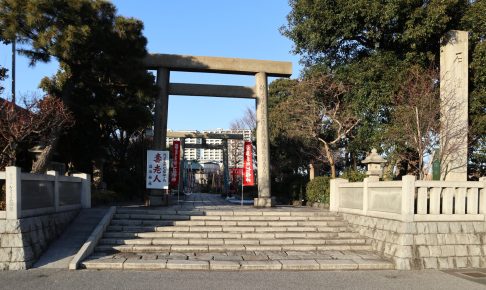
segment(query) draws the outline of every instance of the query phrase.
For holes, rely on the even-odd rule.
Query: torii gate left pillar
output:
[[[249,98],[256,99],[257,139],[258,198],[254,199],[254,207],[270,207],[274,205],[274,198],[271,197],[270,168],[267,109],[268,93],[268,84],[267,77],[290,77],[292,70],[292,64],[288,62],[215,57],[160,54],[149,54],[144,61],[147,69],[158,69],[157,82],[159,89],[159,94],[156,103],[154,138],[154,148],[166,149],[166,136],[169,95],[203,96],[235,98]],[[256,86],[251,87],[220,85],[192,84],[169,83],[169,71],[177,71],[234,74],[255,76]],[[164,204],[157,201],[157,194],[149,194],[154,197],[150,205],[157,205]]]
[[[170,70],[162,67],[157,69],[157,75],[156,84],[158,88],[158,94],[155,106],[154,134],[153,147],[154,150],[166,150],[166,145],[168,108],[169,92],[169,88]],[[157,206],[168,205],[168,190],[150,189],[148,196],[150,206]]]

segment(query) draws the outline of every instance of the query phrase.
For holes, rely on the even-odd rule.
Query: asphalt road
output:
[[[65,290],[124,289],[232,289],[240,290],[247,289],[295,289],[299,290],[310,289],[425,289],[438,289],[442,290],[451,289],[471,290],[480,289],[486,289],[484,284],[469,281],[460,277],[439,271],[363,271],[319,272],[302,271],[296,272],[283,271],[273,272],[240,272],[178,271],[145,272],[123,271],[73,271],[49,269],[35,269],[26,271],[0,271],[0,289],[61,289]]]

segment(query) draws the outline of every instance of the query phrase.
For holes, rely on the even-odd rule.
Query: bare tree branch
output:
[[[46,152],[41,152],[41,160],[37,160],[33,166],[34,171],[41,168],[45,168],[46,163],[50,157],[62,130],[72,125],[74,121],[72,115],[67,109],[61,100],[47,96],[40,100],[35,98],[31,101],[25,103],[25,107],[19,107],[10,102],[4,101],[0,102],[0,148],[3,148],[0,154],[0,169],[15,163],[19,145],[24,144],[33,145],[34,142],[45,145]]]

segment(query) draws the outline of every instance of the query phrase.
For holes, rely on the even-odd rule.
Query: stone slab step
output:
[[[116,214],[144,214],[165,215],[179,215],[188,216],[205,215],[205,212],[200,210],[173,210],[159,209],[161,210],[153,209],[134,209],[119,207],[117,207]]]
[[[348,226],[312,226],[290,227],[267,227],[233,226],[161,226],[135,226],[110,225],[107,229],[108,232],[182,232],[348,232]]]
[[[219,216],[221,215],[199,215],[191,216],[187,215],[169,214],[138,214],[129,213],[125,214],[115,214],[114,217],[115,220],[129,219],[150,220],[161,220],[176,221],[191,220],[198,221],[202,220],[209,221],[327,221],[342,220],[341,216],[330,215],[318,216],[285,216],[259,215],[255,216],[227,215]]]
[[[249,226],[254,227],[298,227],[321,226],[325,227],[340,226],[345,226],[348,224],[344,221],[274,221],[224,221],[202,220],[190,220],[176,221],[132,219],[115,219],[111,221],[111,225],[120,225],[124,226],[129,225],[136,226],[138,225],[142,226],[146,225],[153,226],[241,226],[245,227]]]
[[[171,221],[178,220],[190,220],[191,216],[189,215],[167,214],[148,214],[130,213],[132,214],[124,213],[116,213],[113,218],[114,219],[137,219],[158,220],[167,220]],[[203,216],[192,216],[194,217],[205,217]]]
[[[298,245],[294,244],[292,245],[119,245],[115,246],[109,245],[99,245],[95,248],[95,252],[100,252],[113,253],[117,252],[126,253],[148,253],[173,252],[223,252],[246,251],[344,251],[348,250],[361,251],[372,251],[371,245],[367,244],[340,244],[318,245]]]
[[[321,245],[354,244],[365,244],[367,240],[363,238],[359,239],[332,238],[326,239],[311,238],[303,239],[280,239],[276,238],[270,239],[259,239],[255,238],[251,239],[236,238],[227,239],[219,238],[221,239],[201,238],[156,238],[152,239],[148,238],[130,239],[122,239],[104,238],[99,241],[99,245],[295,245]]]
[[[340,216],[337,213],[324,210],[320,210],[304,209],[300,210],[288,209],[256,209],[250,208],[242,210],[212,210],[200,211],[194,210],[190,211],[184,210],[164,210],[142,209],[117,208],[116,214],[153,215],[168,215],[197,216],[283,216],[307,217],[328,216]]]
[[[217,256],[212,256],[211,259],[182,259],[178,258],[172,259],[168,256],[155,257],[152,259],[147,259],[136,257],[123,258],[125,257],[114,258],[98,257],[94,256],[82,263],[82,267],[86,269],[95,270],[113,269],[122,270],[150,270],[154,271],[163,270],[226,270],[236,271],[269,270],[273,271],[288,270],[297,271],[301,270],[330,271],[353,270],[389,270],[394,269],[394,264],[386,260],[376,259],[362,259],[360,258],[348,259],[309,258],[291,259],[266,259],[268,260],[251,259],[247,260],[242,255],[241,260],[235,259],[217,259]],[[228,256],[221,256],[221,258],[231,258]]]
[[[133,233],[121,232],[105,232],[103,238],[110,238],[127,239],[132,238],[166,238],[221,238],[226,239],[230,238],[237,239],[260,238],[264,239],[283,238],[361,238],[360,233],[350,232],[281,232],[259,233],[234,233],[212,232],[142,232],[138,233],[134,232]]]

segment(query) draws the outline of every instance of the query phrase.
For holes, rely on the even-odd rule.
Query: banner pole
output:
[[[242,176],[241,183],[241,188],[242,186],[241,191],[241,206],[243,206],[243,197],[244,185],[243,174],[244,170],[242,168],[242,173],[241,178]]]
[[[179,177],[178,180],[177,200],[178,206],[180,203],[180,196],[181,186],[181,182],[180,173],[178,172]],[[179,171],[181,171],[181,160],[178,160],[179,166]]]

